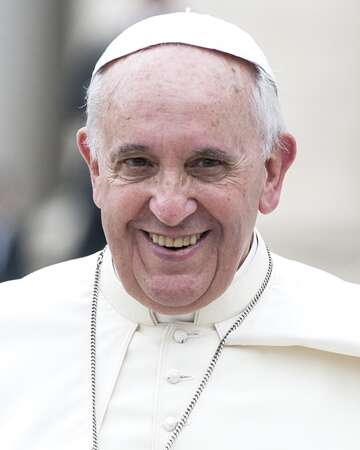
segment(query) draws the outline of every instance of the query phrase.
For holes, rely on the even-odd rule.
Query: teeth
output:
[[[177,247],[178,248],[183,246],[183,238],[176,238],[174,242],[174,247]]]
[[[168,247],[173,246],[173,240],[172,238],[166,237],[165,240],[165,246]]]
[[[190,236],[186,236],[178,237],[174,239],[167,236],[152,233],[148,233],[153,243],[157,244],[161,246],[178,248],[185,247],[196,244],[200,238],[201,234],[195,234]]]

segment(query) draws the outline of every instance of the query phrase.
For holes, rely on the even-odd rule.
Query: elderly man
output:
[[[75,449],[175,449],[320,450],[358,450],[358,425],[360,417],[360,333],[357,320],[360,313],[360,288],[323,272],[271,254],[254,227],[258,211],[267,214],[277,206],[285,174],[296,156],[295,140],[285,130],[281,117],[273,74],[261,50],[247,34],[235,26],[211,17],[188,12],[152,17],[129,28],[110,45],[96,65],[88,93],[87,125],[77,133],[78,147],[90,170],[94,200],[100,209],[108,246],[99,254],[44,269],[1,287],[2,305],[0,340],[2,363],[1,402],[1,448],[8,450]]]

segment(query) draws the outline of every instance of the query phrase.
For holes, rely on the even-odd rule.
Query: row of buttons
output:
[[[182,344],[188,341],[189,338],[194,338],[199,337],[199,333],[196,331],[191,332],[179,328],[174,331],[173,336],[173,340],[177,343]],[[173,369],[168,372],[166,379],[169,383],[173,384],[177,384],[181,381],[189,380],[194,377],[186,375],[181,375],[178,370]],[[170,432],[174,431],[179,421],[173,416],[168,416],[163,423],[163,427],[165,431]]]

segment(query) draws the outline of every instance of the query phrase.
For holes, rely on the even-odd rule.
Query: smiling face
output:
[[[268,206],[271,181],[274,177],[269,167],[282,165],[274,158],[268,164],[262,159],[260,145],[249,106],[249,96],[253,80],[252,69],[245,64],[216,52],[185,46],[167,45],[146,50],[129,56],[113,64],[103,75],[103,88],[105,95],[97,125],[101,136],[101,148],[97,162],[91,158],[86,142],[86,128],[78,132],[78,145],[91,170],[95,202],[101,210],[103,226],[117,272],[126,290],[136,299],[153,310],[168,314],[193,311],[207,304],[219,296],[229,285],[239,265],[248,253],[258,209],[262,205],[265,213],[275,206]]]

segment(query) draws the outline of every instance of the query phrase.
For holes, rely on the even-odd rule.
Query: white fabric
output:
[[[185,322],[194,322],[195,317],[195,313],[182,314],[174,315],[167,315],[153,312],[154,315],[156,319],[157,323],[173,323],[178,321]]]
[[[202,449],[255,450],[357,450],[360,413],[360,333],[358,323],[360,315],[360,287],[315,269],[274,255],[274,273],[261,301],[229,341],[220,360],[187,425],[176,442],[174,450]],[[221,297],[196,314],[194,323],[182,322],[156,325],[150,312],[124,292],[113,270],[109,253],[104,260],[98,311],[97,348],[97,409],[100,450],[161,450],[170,435],[169,431],[186,407],[221,337],[260,285],[267,268],[266,246],[260,237],[258,247],[252,262],[236,274],[231,286]],[[89,450],[91,445],[89,325],[91,294],[96,259],[93,255],[41,270],[21,280],[0,285],[1,310],[0,323],[0,353],[1,357],[0,412],[1,448],[8,450]],[[188,338],[181,344],[176,338],[179,331]]]
[[[117,59],[143,49],[156,45],[170,43],[178,43],[215,50],[236,56],[255,64],[261,67],[275,83],[275,78],[268,62],[263,52],[250,35],[238,27],[228,22],[208,15],[189,12],[180,12],[150,17],[129,27],[110,43],[95,65],[92,77],[103,67],[110,62]]]

